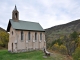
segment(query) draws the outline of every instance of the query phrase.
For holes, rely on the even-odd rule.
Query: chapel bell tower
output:
[[[12,12],[12,19],[15,21],[19,21],[19,13],[17,9],[16,4],[15,7],[13,11]]]

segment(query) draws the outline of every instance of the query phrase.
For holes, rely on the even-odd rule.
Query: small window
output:
[[[12,30],[12,34],[13,36],[13,32]]]
[[[30,32],[28,32],[28,40],[30,40]]]
[[[23,31],[21,31],[21,40],[23,40]]]
[[[40,33],[40,40],[42,40],[42,33]]]
[[[35,40],[37,40],[37,32],[35,32]]]

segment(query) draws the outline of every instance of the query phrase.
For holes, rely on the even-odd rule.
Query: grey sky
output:
[[[57,25],[62,24],[64,24],[74,20],[80,19],[80,6],[79,8],[80,4],[80,0],[0,0],[0,27],[4,28],[5,30],[7,27],[7,25],[10,18],[11,20],[12,16],[12,10],[14,9],[15,3],[19,12],[19,19],[22,20],[35,22],[39,22],[40,24],[44,29],[47,28]]]

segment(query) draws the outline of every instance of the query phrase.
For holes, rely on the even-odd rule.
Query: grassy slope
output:
[[[10,53],[6,50],[0,50],[0,60],[67,60],[66,57],[65,57],[62,55],[55,53],[54,53],[49,57],[45,58],[43,57],[44,55],[42,51],[33,51],[24,53],[20,53],[14,54],[15,53]],[[69,60],[69,59],[68,58],[68,60]]]

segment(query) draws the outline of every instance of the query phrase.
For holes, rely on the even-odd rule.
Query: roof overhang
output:
[[[15,30],[24,31],[29,31],[40,32],[44,32],[46,31],[34,30],[25,30],[21,29],[17,29]]]

